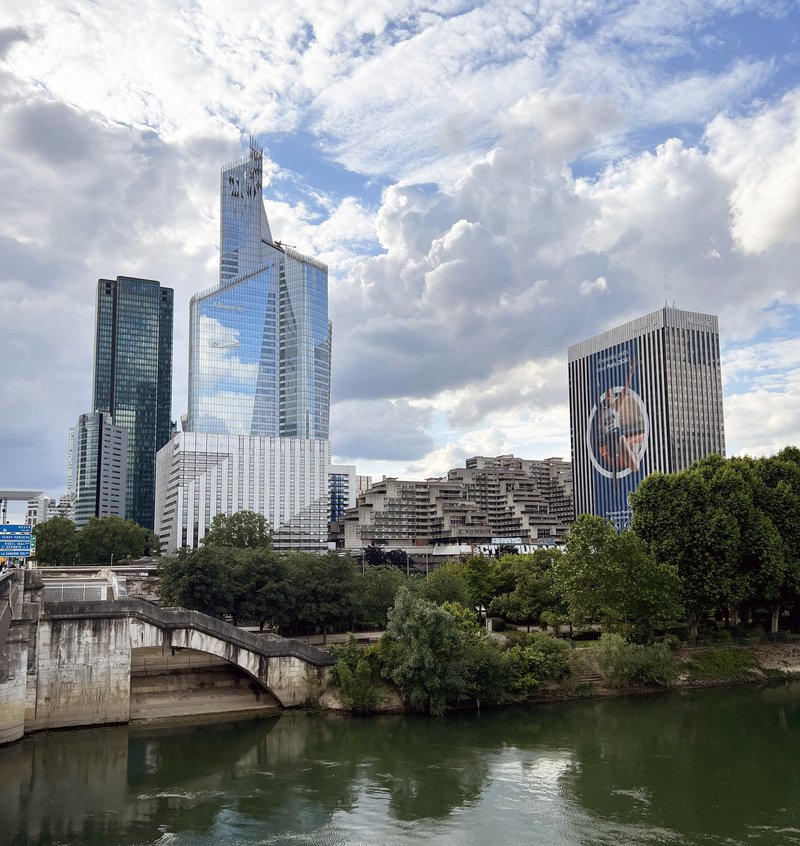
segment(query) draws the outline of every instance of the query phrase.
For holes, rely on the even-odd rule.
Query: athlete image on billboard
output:
[[[590,414],[588,432],[588,443],[591,460],[596,469],[601,475],[613,480],[613,486],[616,491],[618,480],[640,471],[642,457],[646,449],[648,432],[647,415],[641,398],[631,387],[636,367],[635,359],[626,356],[628,367],[624,385],[609,384],[603,389],[598,380],[596,403]],[[622,369],[614,366],[614,370]]]

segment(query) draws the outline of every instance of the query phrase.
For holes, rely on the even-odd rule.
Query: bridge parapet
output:
[[[174,630],[193,630],[266,658],[294,657],[315,667],[332,666],[335,662],[330,653],[299,640],[283,638],[273,634],[262,636],[244,630],[198,611],[176,608],[160,607],[141,599],[129,598],[110,601],[64,602],[46,602],[42,608],[41,619],[48,620],[119,618],[131,618],[150,624],[166,632]]]

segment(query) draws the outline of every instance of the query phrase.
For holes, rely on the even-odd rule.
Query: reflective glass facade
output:
[[[663,308],[569,348],[570,411],[575,507],[575,514],[594,513],[612,521],[620,528],[627,528],[631,520],[628,496],[650,472],[676,472],[713,453],[725,454],[725,446],[718,323],[716,316],[667,308]]]
[[[248,157],[222,169],[221,182],[220,284],[193,297],[190,306],[190,342],[188,431],[201,433],[313,439],[328,439],[329,424],[331,331],[328,319],[327,266],[273,240],[261,196],[262,151],[253,144]]]
[[[93,409],[111,415],[115,424],[128,431],[126,517],[152,530],[154,522],[155,455],[170,437],[173,312],[173,290],[161,287],[158,281],[118,276],[116,280],[98,280],[97,292]]]
[[[74,493],[73,520],[78,528],[85,526],[91,517],[101,517],[111,515],[125,517],[126,482],[128,447],[128,434],[124,428],[114,425],[110,414],[97,412],[81,415],[75,427],[71,429],[70,453],[72,457],[69,488]]]

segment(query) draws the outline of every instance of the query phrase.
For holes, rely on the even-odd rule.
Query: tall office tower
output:
[[[122,427],[114,425],[111,414],[95,412],[80,415],[76,425],[70,429],[71,439],[68,490],[72,493],[73,519],[77,528],[85,526],[91,517],[125,516],[127,467],[128,463],[128,431]]]
[[[327,547],[330,382],[331,364],[331,331],[328,315],[327,266],[273,239],[262,198],[262,149],[251,141],[248,157],[222,168],[219,284],[193,296],[190,305],[189,406],[185,429],[159,455],[156,530],[167,551],[201,542],[213,516],[246,508],[260,512],[270,521],[276,548],[324,551]]]
[[[613,521],[619,529],[630,526],[628,496],[650,472],[676,472],[713,453],[724,454],[725,449],[718,324],[718,317],[666,307],[569,347],[569,390],[575,514],[593,513]]]
[[[329,423],[331,348],[331,332],[328,316],[327,266],[273,240],[262,199],[262,150],[252,142],[248,157],[222,169],[221,181],[220,284],[193,296],[190,305],[189,406],[187,431],[205,433],[313,439],[328,439]]]
[[[114,280],[99,279],[97,290],[93,409],[112,415],[114,423],[128,431],[127,491],[125,516],[150,529],[154,526],[155,459],[158,450],[170,439],[173,315],[173,289],[161,287],[158,281],[126,277],[118,277]]]

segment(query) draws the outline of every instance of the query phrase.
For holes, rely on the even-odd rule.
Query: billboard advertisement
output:
[[[619,530],[630,526],[630,511],[627,495],[634,490],[643,476],[642,462],[648,447],[650,432],[650,422],[642,395],[638,351],[638,343],[635,339],[617,344],[590,356],[589,364],[594,390],[586,430],[586,446],[591,464],[594,490],[595,512],[613,522]]]

